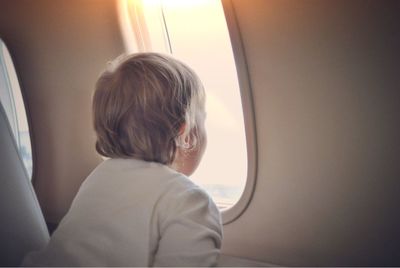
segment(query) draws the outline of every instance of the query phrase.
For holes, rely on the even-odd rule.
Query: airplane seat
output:
[[[34,250],[38,250],[45,246],[49,239],[49,234],[37,199],[21,158],[20,158],[13,134],[3,107],[0,102],[0,197],[0,266],[19,266],[26,253]]]

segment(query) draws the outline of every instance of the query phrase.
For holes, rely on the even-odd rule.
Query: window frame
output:
[[[224,12],[230,38],[237,74],[242,104],[242,109],[244,121],[247,152],[247,175],[245,187],[241,196],[237,202],[231,207],[222,213],[223,224],[227,224],[234,221],[241,216],[250,204],[255,191],[257,174],[257,159],[258,153],[254,107],[253,96],[246,56],[244,51],[242,39],[237,21],[236,14],[231,0],[221,0],[222,5]]]
[[[231,43],[236,69],[240,92],[244,122],[247,151],[247,176],[244,189],[239,199],[234,205],[227,209],[221,210],[223,224],[225,225],[234,221],[242,215],[249,205],[253,196],[256,184],[257,170],[257,141],[253,97],[247,64],[242,41],[233,6],[231,0],[220,0],[223,8]],[[131,2],[128,0],[119,0],[118,5],[119,21],[126,52],[143,52],[152,50],[150,39],[150,34],[147,29],[144,15],[139,13],[143,11],[142,1]],[[141,32],[142,39],[138,40],[138,32]],[[167,45],[164,52],[170,53]],[[133,6],[134,11],[128,9]]]

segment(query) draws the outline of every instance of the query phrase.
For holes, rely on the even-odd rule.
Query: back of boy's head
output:
[[[165,164],[171,164],[174,159],[178,144],[178,138],[189,137],[195,140],[192,130],[196,128],[196,114],[203,109],[205,99],[203,86],[194,71],[181,62],[168,56],[155,53],[138,53],[121,60],[121,58],[110,64],[108,68],[100,77],[97,82],[93,100],[94,127],[97,135],[96,150],[103,156],[114,158],[135,158]],[[185,123],[185,132],[182,134],[182,127]]]

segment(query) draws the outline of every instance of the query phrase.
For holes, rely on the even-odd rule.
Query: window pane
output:
[[[167,1],[163,1],[163,10],[171,48],[173,55],[187,63],[198,73],[205,87],[207,94],[207,117],[206,126],[208,134],[208,147],[200,166],[192,177],[195,182],[208,190],[220,208],[228,208],[238,201],[245,185],[247,173],[247,158],[245,134],[240,93],[234,60],[228,31],[222,6],[220,1],[210,0],[196,1]]]
[[[11,127],[22,159],[28,174],[29,178],[31,178],[32,172],[32,155],[30,137],[25,108],[18,80],[12,60],[7,48],[4,43],[0,40],[0,100],[5,110]]]
[[[207,95],[207,116],[206,125],[208,136],[208,146],[203,159],[197,171],[191,176],[192,180],[207,190],[221,209],[228,208],[235,204],[239,199],[244,189],[247,178],[247,150],[242,106],[240,92],[234,59],[229,34],[221,2],[217,0],[138,0],[126,2],[131,17],[130,24],[135,37],[126,42],[129,52],[146,51],[152,51],[170,53],[175,57],[183,61],[193,68],[200,77],[205,87]]]

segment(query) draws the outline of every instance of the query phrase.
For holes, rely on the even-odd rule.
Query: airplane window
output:
[[[18,147],[20,155],[22,159],[29,177],[30,179],[32,175],[32,154],[30,138],[26,113],[21,91],[19,83],[11,57],[7,48],[1,39],[0,42],[0,101],[3,106],[15,138],[16,143]]]
[[[206,108],[207,112],[206,126],[208,135],[208,146],[201,164],[191,179],[208,191],[220,209],[224,210],[234,205],[240,198],[246,185],[247,173],[247,156],[246,139],[240,91],[231,43],[223,8],[221,2],[216,0],[138,0],[128,1],[122,16],[129,16],[129,25],[125,24],[123,31],[132,38],[126,45],[129,52],[150,51],[169,53],[191,66],[200,77],[204,85],[207,96]]]

